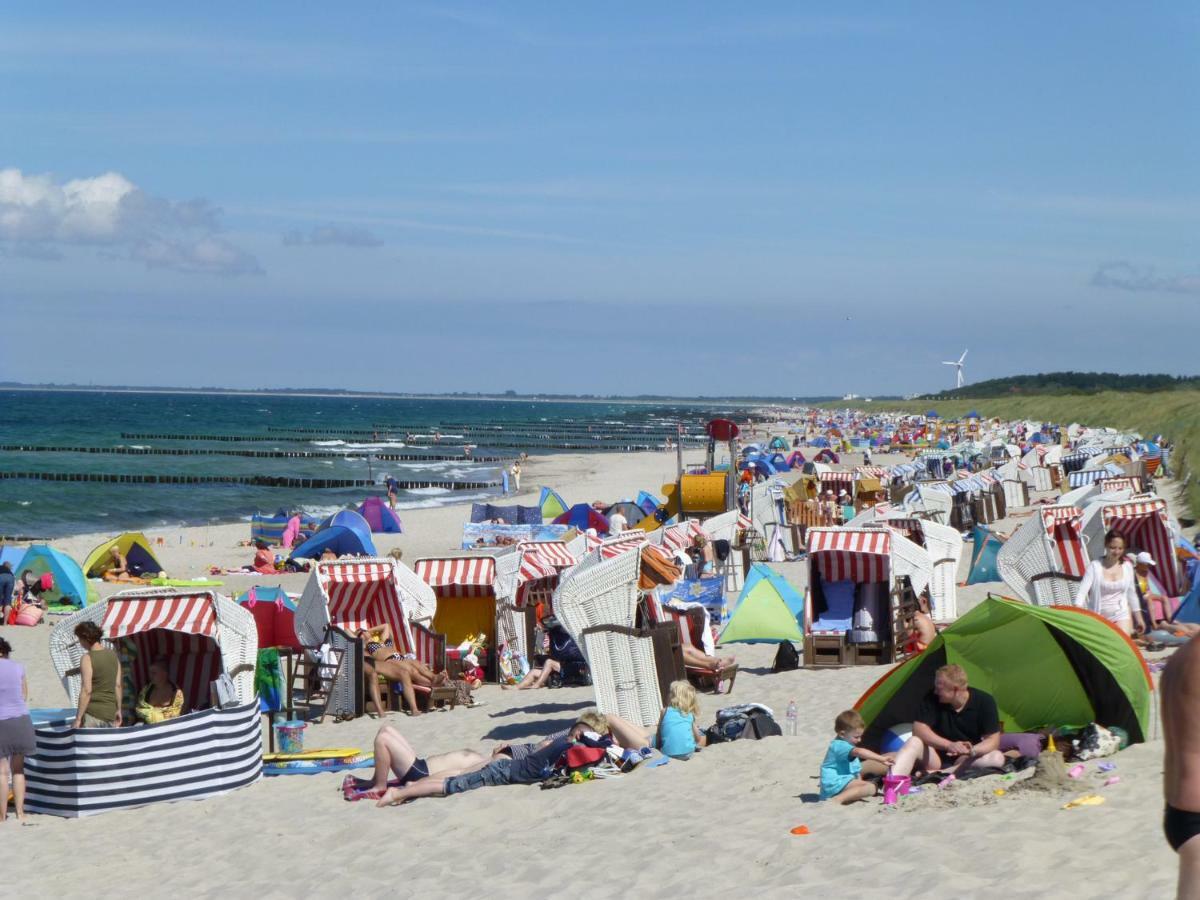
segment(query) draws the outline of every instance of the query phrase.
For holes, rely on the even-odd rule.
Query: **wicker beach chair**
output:
[[[605,714],[615,714],[647,727],[656,723],[663,708],[654,651],[654,640],[649,633],[635,629],[639,595],[638,582],[642,551],[636,547],[603,560],[598,551],[589,554],[585,560],[564,575],[553,599],[555,615],[578,645],[588,662],[598,708]]]

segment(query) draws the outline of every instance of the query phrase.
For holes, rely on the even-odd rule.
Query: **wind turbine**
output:
[[[944,365],[954,366],[956,369],[956,388],[962,388],[964,385],[964,378],[963,373],[964,363],[968,350],[965,349],[960,358],[956,361],[942,361]]]

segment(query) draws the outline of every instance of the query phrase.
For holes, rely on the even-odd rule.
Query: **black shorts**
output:
[[[400,780],[400,787],[429,777],[429,772],[427,760],[420,758],[416,758],[413,763]]]
[[[1165,808],[1164,819],[1164,832],[1169,844],[1176,852],[1190,839],[1200,833],[1200,813],[1178,809],[1168,804]]]

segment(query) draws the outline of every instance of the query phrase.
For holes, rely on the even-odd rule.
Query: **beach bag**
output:
[[[705,731],[710,743],[718,743],[744,739],[760,739],[765,737],[782,735],[782,729],[775,721],[771,710],[762,704],[750,703],[718,710],[716,723]]]
[[[795,646],[789,641],[783,641],[779,646],[772,668],[772,672],[778,672],[795,670],[800,667],[800,656]]]

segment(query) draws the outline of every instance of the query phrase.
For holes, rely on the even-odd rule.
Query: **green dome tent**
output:
[[[1029,732],[1045,727],[1082,727],[1092,722],[1125,729],[1132,744],[1145,740],[1151,711],[1152,680],[1141,654],[1123,633],[1095,613],[1068,607],[1039,607],[991,596],[938,635],[923,653],[898,665],[873,685],[855,704],[868,726],[865,741],[876,746],[881,733],[895,724],[913,722],[920,702],[931,691],[935,672],[942,665],[957,664],[965,668],[970,685],[993,694],[1006,732]]]
[[[803,595],[780,575],[761,563],[755,563],[747,577],[737,603],[717,641],[720,645],[737,642],[746,643],[779,643],[785,641],[803,642],[804,636],[800,623],[804,609]]]

